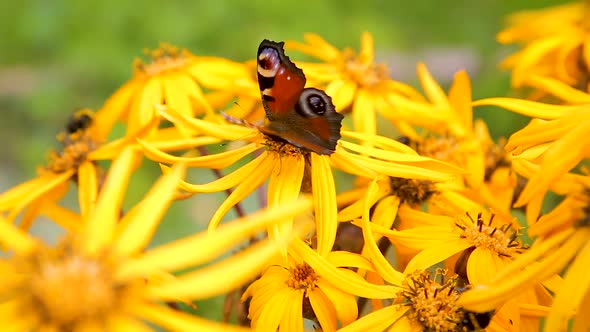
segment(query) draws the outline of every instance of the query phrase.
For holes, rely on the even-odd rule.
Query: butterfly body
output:
[[[330,97],[324,91],[313,88],[305,88],[306,79],[303,71],[299,68],[285,55],[282,42],[278,43],[265,40],[259,46],[257,58],[259,86],[267,120],[265,125],[258,128],[262,133],[285,141],[302,149],[320,154],[328,155],[334,152],[337,142],[341,138],[340,131],[343,115],[336,112]]]

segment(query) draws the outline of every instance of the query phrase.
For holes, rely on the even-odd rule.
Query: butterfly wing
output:
[[[272,121],[273,119],[281,117],[292,111],[305,86],[306,80],[302,70],[296,66],[285,54],[283,48],[284,42],[277,43],[265,39],[259,46],[257,58],[258,70],[258,81],[267,118]]]
[[[313,88],[304,88],[306,81],[303,71],[294,64],[284,53],[283,42],[277,43],[265,40],[259,46],[257,61],[258,65],[258,79],[263,103],[268,121],[266,125],[259,128],[261,132],[283,140],[300,148],[320,154],[329,154],[333,153],[340,135],[341,122],[344,117],[336,111],[330,97],[324,91]]]

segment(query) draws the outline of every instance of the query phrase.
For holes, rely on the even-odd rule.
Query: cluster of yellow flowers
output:
[[[416,66],[423,92],[389,77],[386,67],[375,62],[371,34],[362,34],[360,51],[337,49],[315,34],[305,35],[304,42],[286,41],[285,50],[292,56],[298,51],[319,60],[307,63],[293,60],[306,76],[308,86],[325,91],[338,112],[345,116],[334,151],[322,152],[297,143],[300,133],[317,130],[286,119],[281,131],[267,129],[281,93],[299,99],[292,78],[280,70],[298,71],[280,53],[281,68],[267,68],[267,53],[245,63],[198,55],[166,45],[148,54],[149,60],[135,62],[133,76],[95,112],[84,109],[73,114],[58,138],[62,150],[50,153],[48,165],[40,168],[37,177],[0,194],[0,242],[5,253],[0,258],[0,318],[6,331],[152,331],[159,327],[171,331],[233,331],[253,329],[260,331],[540,331],[587,331],[590,327],[590,273],[583,267],[590,263],[590,176],[584,166],[590,156],[590,48],[589,3],[579,3],[514,15],[498,39],[504,43],[522,42],[523,49],[503,62],[512,72],[514,89],[527,89],[527,98],[494,98],[472,101],[468,73],[458,71],[447,94],[421,63]],[[157,246],[149,244],[169,205],[193,195],[226,191],[227,197],[212,215],[207,231]],[[473,106],[493,105],[531,117],[530,124],[503,141],[494,143],[483,120],[473,120]],[[144,158],[160,164],[163,174],[141,201],[129,210],[121,209],[127,183]],[[210,321],[184,310],[192,301],[227,294],[223,322]],[[27,232],[39,216],[47,217],[66,230],[58,245],[48,244]],[[213,169],[218,179],[208,183],[188,183],[184,174],[191,168]],[[263,209],[247,213],[240,202],[256,191]],[[64,208],[59,202],[73,187],[78,196],[79,210]],[[563,198],[557,206],[542,210],[548,192]],[[117,121],[127,128],[122,137],[113,137]],[[234,208],[240,218],[225,222],[224,216]],[[385,119],[396,131],[395,137],[380,125]],[[274,75],[284,75],[273,96]],[[314,98],[312,106],[326,106]]]

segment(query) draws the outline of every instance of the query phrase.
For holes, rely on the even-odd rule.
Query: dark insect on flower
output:
[[[77,132],[81,130],[87,129],[91,124],[93,119],[93,112],[87,109],[83,109],[78,111],[71,115],[66,124],[65,128],[67,134],[72,134]]]
[[[461,331],[481,331],[485,329],[490,323],[495,313],[494,310],[481,313],[460,309],[463,313],[463,319],[460,324]],[[466,292],[469,288],[468,284],[466,287],[457,287],[456,290],[459,293]]]
[[[464,318],[460,325],[462,331],[480,331],[484,329],[489,325],[492,318],[495,312],[494,311],[490,311],[482,313],[478,313],[465,310],[463,310],[464,314]]]

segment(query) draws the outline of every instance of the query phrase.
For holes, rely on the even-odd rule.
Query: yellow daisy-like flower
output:
[[[213,114],[213,109],[205,97],[201,86],[211,89],[221,88],[227,91],[244,93],[250,91],[251,95],[259,96],[257,85],[248,78],[251,74],[247,66],[224,59],[211,57],[198,57],[183,49],[181,50],[169,44],[162,44],[160,48],[149,52],[149,62],[136,60],[133,66],[134,71],[133,77],[115,92],[105,103],[104,108],[126,120],[128,134],[132,133],[139,128],[152,121],[152,117],[157,116],[152,111],[154,105],[163,104],[168,105],[184,115],[191,116],[204,113]]]
[[[562,271],[569,265],[564,275],[564,280],[560,287],[555,290],[555,296],[552,306],[545,323],[545,331],[568,331],[568,320],[577,312],[572,331],[586,331],[590,326],[586,313],[590,311],[590,277],[586,270],[590,262],[590,197],[587,193],[569,196],[551,212],[544,216],[534,225],[529,230],[530,235],[541,235],[546,237],[537,241],[528,251],[518,257],[491,280],[465,293],[459,302],[470,310],[485,311],[521,292],[530,290],[532,286],[539,282],[547,280],[553,275]]]
[[[588,41],[590,26],[587,22],[590,17],[590,6],[585,0],[574,3],[536,10],[523,11],[511,15],[508,19],[508,27],[497,35],[498,41],[504,44],[517,43],[521,44],[524,48],[506,59],[502,65],[507,68],[511,68],[513,73],[512,80],[515,86],[531,86],[546,90],[548,84],[562,83],[576,88],[585,92],[589,91],[588,83],[589,79],[590,57]]]
[[[584,159],[590,156],[590,137],[586,134],[590,129],[590,105],[572,106],[552,105],[523,100],[507,98],[492,98],[476,101],[473,105],[492,105],[499,106],[518,113],[538,118],[532,120],[527,126],[511,136],[504,149],[512,153],[516,171],[529,178],[528,182],[515,203],[516,206],[522,206],[528,203],[529,213],[528,220],[534,222],[538,215],[545,194],[549,188],[559,186],[563,187],[563,181],[556,181],[566,176],[571,177],[566,173],[574,168]],[[574,176],[578,179],[567,183],[580,182],[578,186],[584,184],[584,178]],[[531,168],[536,170],[531,172]]]
[[[417,271],[406,276],[403,281],[401,290],[390,305],[375,311],[359,319],[353,323],[337,331],[340,332],[359,332],[402,331],[412,332],[427,331],[440,332],[453,331],[462,332],[479,331],[487,326],[489,331],[507,331],[495,328],[492,324],[488,328],[492,312],[479,314],[467,311],[457,304],[461,289],[458,285],[456,277],[445,277],[447,271],[437,270],[433,278],[428,271]]]
[[[463,253],[456,263],[450,263],[465,283],[476,284],[488,281],[524,249],[517,240],[516,231],[511,231],[512,223],[501,224],[490,215],[484,222],[483,215],[472,218],[469,214],[460,219],[418,211],[405,206],[400,207],[396,214],[407,224],[411,223],[412,227],[399,232],[382,226],[380,221],[369,222],[369,207],[373,204],[379,193],[377,181],[373,181],[367,192],[365,200],[366,209],[361,222],[367,255],[373,263],[377,272],[388,282],[398,284],[404,277],[392,267],[392,265],[379,250],[376,244],[377,236],[385,236],[391,240],[402,253],[409,249],[420,252],[411,260],[405,269],[405,275],[409,276],[416,271],[422,271],[446,260],[457,260],[457,255]],[[493,330],[502,331],[522,328],[531,331],[538,330],[539,314],[529,315],[525,308],[519,309],[519,304],[512,302],[504,305],[496,313],[492,319]],[[522,297],[521,302],[546,305],[551,297],[542,287],[538,287],[538,293],[531,292]],[[477,208],[477,204],[464,199],[461,205]],[[485,311],[496,310],[495,306]]]
[[[337,110],[342,113],[352,112],[354,127],[357,132],[376,134],[376,116],[378,112],[398,125],[404,121],[419,121],[426,118],[431,119],[438,115],[424,103],[424,99],[413,87],[389,78],[387,67],[383,64],[376,64],[374,60],[374,49],[372,35],[365,32],[361,37],[361,46],[358,55],[353,49],[347,49],[340,51],[315,34],[308,34],[304,35],[305,43],[290,41],[286,42],[286,48],[298,50],[324,61],[326,63],[298,63],[304,71],[309,81],[326,86],[325,90],[327,94],[331,96]]]
[[[310,209],[310,201],[303,201],[269,211],[258,213],[221,227],[213,234],[201,233],[152,248],[147,247],[156,228],[172,200],[185,169],[185,165],[177,165],[157,182],[141,201],[121,217],[120,208],[126,186],[132,171],[131,165],[138,160],[139,154],[132,148],[126,148],[112,165],[97,200],[85,204],[92,207],[87,215],[77,217],[82,221],[78,230],[69,233],[59,246],[51,247],[16,228],[5,220],[0,219],[0,242],[11,250],[11,254],[3,256],[0,262],[2,277],[0,288],[0,318],[9,331],[153,331],[152,326],[159,326],[171,331],[205,330],[210,331],[243,330],[196,317],[166,307],[163,302],[201,299],[221,294],[238,287],[259,273],[269,260],[276,256],[293,236],[287,235],[277,241],[263,240],[236,255],[204,268],[187,270],[219,256],[225,251],[267,227]],[[57,215],[56,218],[72,218],[73,213]],[[174,277],[168,272],[185,271]]]
[[[380,173],[398,177],[440,180],[448,179],[460,172],[456,167],[424,157],[419,156],[408,147],[398,142],[382,137],[365,135],[349,132],[342,132],[343,136],[371,143],[373,147],[365,147],[341,139],[335,152],[330,155],[322,155],[299,148],[261,133],[258,129],[230,124],[218,124],[204,120],[189,118],[169,108],[160,108],[161,114],[172,123],[178,123],[195,133],[233,141],[241,141],[246,140],[252,142],[239,148],[213,155],[190,158],[173,156],[160,151],[140,140],[147,157],[158,162],[169,163],[184,161],[188,166],[221,169],[232,165],[244,157],[260,152],[256,158],[224,177],[208,184],[198,185],[182,182],[180,188],[191,193],[218,192],[234,187],[234,191],[220,206],[211,220],[209,228],[214,229],[229,210],[268,179],[268,205],[273,206],[294,200],[299,196],[302,186],[307,189],[311,183],[311,192],[315,203],[314,212],[316,225],[318,253],[325,255],[332,249],[338,224],[337,219],[336,189],[332,173],[331,165],[356,175],[371,178]],[[305,178],[306,168],[309,173]]]
[[[44,207],[60,200],[67,192],[70,179],[74,180],[78,187],[81,212],[85,217],[89,212],[88,202],[94,201],[102,183],[102,170],[96,164],[97,160],[111,160],[117,156],[124,147],[136,144],[135,139],[122,139],[115,142],[107,142],[108,136],[116,119],[113,114],[103,110],[94,113],[87,109],[83,109],[73,114],[66,125],[64,131],[58,135],[58,140],[63,146],[61,152],[50,152],[48,165],[39,169],[39,177],[18,185],[0,195],[0,210],[7,213],[6,218],[12,221],[26,208],[20,224],[23,228],[29,227],[35,216],[43,212]],[[142,136],[156,124],[151,122],[134,133],[135,136]]]
[[[398,289],[392,286],[370,284],[348,268],[359,268],[373,271],[372,265],[361,256],[343,251],[331,252],[326,256],[321,256],[301,240],[296,239],[289,250],[289,255],[269,267],[260,278],[250,285],[243,295],[242,300],[252,297],[250,304],[249,317],[252,321],[252,327],[258,331],[304,331],[303,317],[318,322],[322,331],[335,331],[338,325],[345,326],[355,321],[358,315],[356,296],[372,298],[387,298]]]

